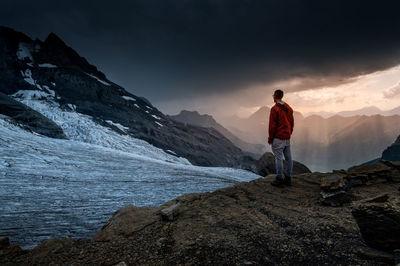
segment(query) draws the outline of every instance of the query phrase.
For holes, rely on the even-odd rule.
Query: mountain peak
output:
[[[253,120],[257,120],[267,118],[269,114],[270,108],[266,106],[262,106],[254,113],[248,117],[248,119]]]
[[[65,42],[57,35],[55,33],[51,32],[47,37],[48,38],[46,38],[44,43],[46,44],[50,44],[60,46],[66,46]]]

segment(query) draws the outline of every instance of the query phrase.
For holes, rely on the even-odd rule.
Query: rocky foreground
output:
[[[0,239],[0,265],[60,264],[81,265],[144,265],[148,264],[167,265],[183,264],[244,265],[312,265],[369,265],[394,264],[394,249],[399,248],[400,218],[400,199],[399,195],[400,165],[386,162],[353,168],[349,172],[341,171],[328,174],[315,173],[296,175],[292,186],[281,188],[272,187],[270,183],[273,177],[269,176],[209,193],[184,195],[159,207],[151,208],[142,208],[128,206],[118,211],[92,239],[67,239],[57,240],[51,239],[43,242],[32,250],[22,250],[17,246],[10,246],[7,238]],[[326,201],[328,194],[333,197]],[[360,225],[362,236],[357,221]]]

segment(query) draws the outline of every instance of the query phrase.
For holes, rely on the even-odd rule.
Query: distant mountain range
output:
[[[313,171],[327,171],[335,169],[347,168],[354,165],[362,163],[381,156],[382,151],[392,143],[400,133],[400,115],[388,115],[396,112],[400,108],[396,108],[386,112],[387,116],[379,115],[373,115],[369,116],[363,115],[344,116],[336,115],[327,118],[317,115],[312,115],[305,118],[300,113],[295,112],[295,122],[294,133],[292,139],[292,152],[295,159],[305,164]],[[222,125],[228,129],[238,137],[250,143],[262,144],[267,142],[269,116],[270,108],[264,106],[247,118],[231,117],[227,119],[221,120]],[[377,108],[369,108],[370,112]],[[349,115],[349,112],[344,112],[344,115]]]
[[[6,27],[0,27],[0,79],[1,105],[0,114],[11,116],[19,124],[32,131],[54,137],[64,137],[58,126],[51,122],[51,114],[47,114],[48,120],[44,118],[37,106],[26,106],[30,99],[40,99],[59,105],[61,109],[74,111],[88,116],[97,123],[121,134],[144,140],[153,145],[175,156],[185,158],[194,164],[204,166],[223,166],[250,169],[255,169],[255,160],[236,146],[228,139],[215,129],[196,126],[175,121],[162,113],[147,100],[130,93],[120,86],[107,79],[106,75],[99,70],[62,41],[56,34],[52,33],[43,41],[37,39],[33,40],[26,35]],[[17,108],[19,113],[14,113],[12,108]]]
[[[387,116],[396,115],[400,115],[400,106],[386,111],[384,111],[375,106],[369,106],[364,108],[348,111],[342,111],[337,113],[331,112],[323,112],[325,111],[317,112],[310,112],[305,114],[305,116],[317,115],[326,118],[328,118],[332,116],[337,115],[345,117],[355,116],[360,115],[365,115],[369,116],[374,115],[382,115]]]

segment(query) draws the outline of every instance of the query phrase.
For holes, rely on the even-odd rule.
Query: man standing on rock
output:
[[[272,151],[275,156],[276,166],[276,179],[270,184],[274,186],[291,185],[291,174],[293,165],[292,160],[290,146],[290,138],[293,131],[294,123],[293,110],[288,104],[282,101],[283,96],[284,94],[282,90],[276,90],[273,95],[273,97],[275,104],[270,111],[268,144],[272,145]],[[285,157],[286,165],[285,173],[283,176],[283,156]]]

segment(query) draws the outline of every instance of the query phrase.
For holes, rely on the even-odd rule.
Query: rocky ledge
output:
[[[366,245],[371,245],[371,236],[364,235],[374,231],[374,223],[368,223],[381,209],[388,215],[389,219],[379,218],[386,221],[398,215],[399,202],[398,179],[389,177],[396,174],[398,169],[394,167],[389,170],[382,166],[375,166],[384,168],[388,177],[384,180],[370,169],[356,170],[363,182],[351,187],[351,200],[333,207],[322,204],[320,192],[329,189],[335,191],[349,184],[348,178],[357,176],[355,171],[326,174],[314,173],[295,175],[292,187],[276,188],[269,185],[274,176],[270,176],[208,193],[183,195],[159,207],[147,208],[128,206],[118,211],[92,239],[51,239],[43,242],[32,250],[22,250],[17,246],[11,246],[7,239],[0,240],[0,265],[60,264],[77,265],[174,265],[178,264],[225,265],[329,265],[337,264],[346,265],[378,265],[395,263],[393,250],[399,242],[391,241],[389,247],[382,242],[372,243],[373,250]],[[323,179],[331,178],[333,174],[349,177],[333,184],[330,189]],[[368,205],[385,204],[382,208],[374,207],[368,212]],[[391,237],[386,230],[385,239]],[[385,230],[380,226],[376,226],[377,230]],[[373,176],[377,178],[378,182],[373,182]],[[348,188],[344,193],[350,193]],[[394,231],[393,236],[399,236]]]

